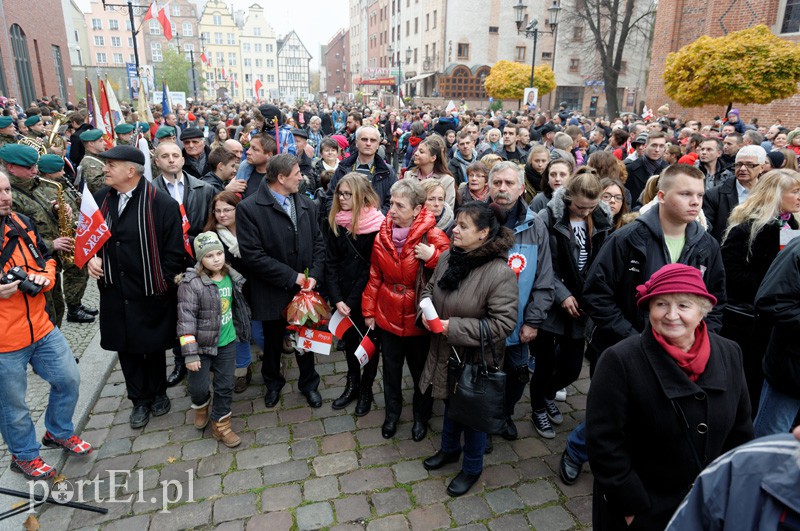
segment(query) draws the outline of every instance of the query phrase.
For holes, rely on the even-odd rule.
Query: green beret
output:
[[[58,155],[52,154],[46,154],[39,157],[38,166],[40,173],[45,174],[53,174],[62,170],[65,164],[64,159]]]
[[[89,142],[99,140],[103,135],[103,131],[99,129],[91,129],[81,133],[79,137],[81,141]]]
[[[155,137],[159,139],[167,137],[176,137],[176,132],[174,127],[168,126],[160,126],[157,130]]]
[[[9,164],[13,164],[25,167],[31,167],[38,163],[39,156],[37,150],[27,145],[10,143],[12,144],[7,144],[0,148],[0,159]]]
[[[121,123],[115,127],[115,133],[120,134],[127,134],[131,133],[134,129],[134,125],[133,124],[125,123]]]
[[[146,122],[138,122],[138,127],[142,133],[150,132],[150,124]]]
[[[30,127],[40,122],[41,120],[41,116],[39,115],[35,115],[28,117],[24,122],[25,127]]]
[[[9,116],[0,116],[0,129],[6,128],[7,127],[13,123],[13,118]]]

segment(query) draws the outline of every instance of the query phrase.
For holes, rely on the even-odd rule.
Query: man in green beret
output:
[[[162,125],[157,129],[156,136],[157,141],[156,146],[162,143],[173,143],[177,144],[176,139],[177,141],[176,133],[174,128],[170,126],[166,126]]]
[[[3,163],[4,172],[8,175],[13,193],[13,210],[30,218],[34,223],[48,250],[56,257],[56,251],[72,252],[74,248],[73,238],[59,236],[57,202],[57,188],[35,179],[37,175],[38,152],[32,147],[15,143],[4,145],[0,150],[0,159]],[[65,308],[60,279],[61,263],[58,257],[55,287],[46,293],[51,319],[57,327],[61,325]],[[66,205],[68,214],[72,216],[72,210]]]
[[[97,156],[106,150],[106,145],[102,136],[103,132],[99,129],[90,129],[80,134],[80,139],[84,147],[85,154],[78,168],[78,177],[79,181],[85,183],[93,194],[105,185],[105,179],[103,171],[104,163]]]
[[[85,307],[81,302],[86,289],[88,280],[87,270],[78,268],[73,262],[69,263],[62,263],[63,269],[63,296],[67,309],[67,322],[92,323],[99,312],[95,309]],[[73,229],[78,221],[80,199],[80,193],[70,181],[64,177],[64,169],[65,163],[64,159],[54,154],[46,154],[39,158],[38,167],[40,175],[44,178],[61,184],[63,191],[63,197],[73,212],[72,223]]]
[[[117,143],[120,145],[130,145],[131,143],[132,134],[134,130],[134,125],[129,123],[122,123],[117,125],[114,130],[116,134],[117,138]]]
[[[18,137],[13,118],[9,116],[0,116],[0,147],[1,147],[7,144],[16,144]]]
[[[47,136],[45,131],[45,127],[40,115],[33,115],[25,120],[25,125],[28,129],[28,134],[27,136],[35,138],[40,139],[46,142]]]

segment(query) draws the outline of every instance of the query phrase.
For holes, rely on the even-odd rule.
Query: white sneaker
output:
[[[566,400],[567,394],[566,388],[564,388],[556,392],[555,399],[556,401],[563,402]]]

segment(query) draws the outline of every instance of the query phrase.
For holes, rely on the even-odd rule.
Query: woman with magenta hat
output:
[[[706,289],[700,270],[683,264],[669,264],[656,271],[646,283],[637,287],[637,304],[641,311],[649,314],[649,322],[641,334],[624,340],[605,351],[598,362],[587,399],[586,430],[589,459],[594,478],[593,501],[593,526],[595,530],[638,529],[663,529],[701,471],[716,458],[731,449],[753,438],[749,399],[743,373],[741,351],[736,343],[708,332],[704,318],[718,301]]]

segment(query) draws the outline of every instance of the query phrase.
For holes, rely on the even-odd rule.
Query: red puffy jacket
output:
[[[392,241],[392,224],[390,216],[384,221],[375,240],[371,260],[370,277],[362,297],[362,312],[365,318],[375,318],[378,327],[399,336],[413,336],[424,335],[426,331],[415,326],[417,311],[415,300],[415,284],[420,262],[414,256],[414,247],[421,241],[424,234],[428,233],[428,244],[435,247],[434,255],[424,264],[427,269],[434,269],[442,252],[450,247],[450,241],[443,231],[435,227],[436,223],[434,215],[424,207],[413,223],[408,238],[399,256]]]

